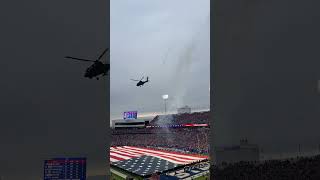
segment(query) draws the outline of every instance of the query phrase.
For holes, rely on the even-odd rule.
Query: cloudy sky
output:
[[[209,107],[210,55],[210,27],[209,23],[210,19],[210,0],[177,0],[173,1],[167,0],[157,1],[139,0],[135,1],[127,0],[111,0],[111,28],[110,41],[111,53],[110,57],[111,61],[111,77],[110,81],[111,89],[111,119],[121,118],[123,111],[132,110],[138,110],[138,114],[149,114],[153,112],[164,112],[164,103],[161,97],[164,93],[169,95],[168,106],[168,111],[175,111],[177,107],[188,105],[196,109],[204,109]],[[149,76],[151,82],[142,87],[136,87],[136,82],[129,79],[139,79],[143,77]]]
[[[217,17],[214,31],[215,35],[214,72],[215,93],[214,94],[216,109],[214,113],[214,134],[215,140],[213,145],[223,145],[238,144],[240,139],[246,137],[250,142],[259,144],[266,152],[297,152],[299,143],[302,151],[318,150],[320,142],[319,120],[320,114],[320,95],[317,89],[317,82],[320,78],[319,44],[320,40],[320,24],[319,1],[290,1],[289,6],[287,1],[246,1],[226,0],[220,2],[216,12]]]
[[[0,100],[0,174],[7,180],[39,180],[43,175],[43,163],[45,159],[56,157],[74,157],[81,156],[87,157],[88,162],[87,171],[88,175],[106,173],[106,151],[107,147],[106,138],[106,127],[108,116],[108,88],[105,81],[90,80],[83,78],[84,71],[91,64],[63,59],[64,56],[76,56],[86,58],[96,58],[108,45],[108,9],[106,0],[97,0],[93,1],[81,0],[58,1],[42,0],[19,1],[19,3],[8,0],[1,2],[0,19],[1,24],[0,33],[0,46],[1,52],[0,71],[1,87]]]

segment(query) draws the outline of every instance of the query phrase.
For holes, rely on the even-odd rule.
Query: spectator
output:
[[[209,128],[204,128],[168,128],[162,129],[164,128],[136,130],[129,129],[125,130],[125,129],[118,130],[113,132],[111,146],[126,146],[124,145],[133,146],[141,146],[143,147],[150,146],[158,148],[158,147],[179,149],[184,151],[188,151],[192,153],[208,154],[209,145],[208,140]]]
[[[226,179],[231,180],[235,179],[262,180],[270,180],[268,179],[277,180],[301,180],[308,179],[315,180],[320,178],[320,170],[319,172],[320,164],[320,156],[301,158],[297,158],[293,160],[272,160],[266,161],[259,163],[239,162],[237,163],[224,165],[223,167],[213,166],[212,165],[211,172],[215,179]]]
[[[184,128],[180,127],[178,128],[135,128],[113,129],[112,132],[112,139],[111,146],[140,146],[145,147],[147,146],[157,148],[169,148],[177,150],[184,151],[192,153],[208,154],[209,144],[208,142],[209,128],[205,127],[192,127]],[[196,124],[203,123],[209,124],[209,112],[197,112],[190,114],[169,115],[161,116],[156,116],[153,121],[151,121],[150,125],[170,125],[192,123]]]

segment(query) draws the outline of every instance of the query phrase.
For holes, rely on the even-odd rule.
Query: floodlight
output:
[[[168,95],[162,95],[163,100],[164,99],[168,99]]]

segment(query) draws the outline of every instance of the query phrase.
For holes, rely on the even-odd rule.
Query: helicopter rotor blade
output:
[[[144,76],[143,76],[140,81],[145,78],[144,77]]]
[[[110,48],[106,48],[102,53],[97,60],[100,60],[109,49]]]
[[[138,80],[131,79],[129,80],[136,81],[140,81]]]
[[[64,58],[70,59],[82,61],[91,62],[96,62],[94,60],[90,60],[78,58],[67,56]]]

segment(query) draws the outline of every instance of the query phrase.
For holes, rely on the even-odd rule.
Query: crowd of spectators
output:
[[[112,139],[111,146],[122,146],[126,145],[131,146],[144,146],[166,148],[173,148],[175,149],[193,153],[208,154],[209,144],[208,140],[209,132],[209,128],[205,127],[189,127],[185,128],[181,127],[174,128],[132,128],[116,129],[112,129]],[[169,115],[157,116],[151,121],[149,125],[153,126],[166,125],[176,125],[189,123],[200,124],[204,123],[209,124],[209,111],[205,112],[197,112],[189,114],[177,114]]]
[[[284,160],[271,160],[259,162],[241,162],[230,164],[226,164],[219,166],[212,166],[211,171],[212,176],[216,179],[221,180],[257,180],[316,180],[320,179],[320,155],[316,156],[310,157],[301,157]]]
[[[111,132],[112,135],[116,135],[120,134],[118,135],[125,134],[138,134],[153,133],[156,131],[158,131],[153,128],[120,128],[116,129],[112,129]]]
[[[196,112],[189,114],[190,113],[180,114],[162,115],[156,116],[150,123],[150,125],[159,125],[178,124],[192,123],[197,124],[209,124],[209,111],[205,111],[203,112]]]
[[[128,129],[114,130],[112,135],[112,139],[111,146],[126,146],[124,145],[133,146],[139,146],[144,147],[149,146],[169,148],[173,148],[193,153],[208,154],[209,142],[208,144],[209,128],[149,128],[144,129],[137,129],[133,131],[132,129]]]

